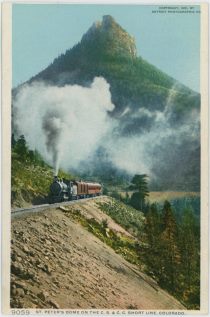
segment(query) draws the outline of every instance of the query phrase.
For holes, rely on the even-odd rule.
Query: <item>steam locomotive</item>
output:
[[[102,194],[102,186],[98,183],[88,183],[81,181],[72,181],[63,179],[59,179],[56,175],[53,181],[51,185],[50,184],[49,203],[51,203],[67,201],[84,198],[93,197],[98,196]]]

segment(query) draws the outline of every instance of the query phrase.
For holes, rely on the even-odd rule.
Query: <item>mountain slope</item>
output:
[[[49,210],[42,213],[33,213],[12,219],[12,248],[11,279],[11,307],[37,308],[102,309],[185,309],[182,305],[166,292],[159,288],[153,280],[139,271],[135,265],[130,264],[108,246],[89,232],[75,220],[74,216],[77,206],[69,212],[64,212],[58,209]],[[112,221],[112,225],[118,234],[125,231]],[[80,202],[79,209],[91,207],[90,203]],[[97,210],[97,206],[92,202],[92,209]]]
[[[122,112],[127,104],[131,104],[133,108],[145,107],[150,110],[160,110],[164,108],[171,88],[174,90],[174,108],[178,113],[187,111],[188,107],[193,108],[199,107],[199,95],[164,73],[137,55],[135,41],[128,33],[119,26],[111,16],[104,16],[102,22],[94,23],[93,25],[82,38],[81,42],[76,45],[71,49],[66,51],[66,53],[55,59],[51,65],[34,77],[29,81],[42,80],[58,85],[75,84],[87,85],[92,81],[95,76],[102,76],[107,79],[111,86],[111,92],[113,97],[113,101],[116,106],[115,112]],[[178,107],[180,106],[185,104],[185,107]]]
[[[153,189],[174,190],[200,190],[200,133],[199,129],[200,105],[200,94],[191,90],[150,64],[137,54],[134,38],[127,33],[111,16],[104,16],[102,22],[96,22],[83,36],[79,43],[54,60],[51,65],[29,80],[26,84],[32,84],[38,81],[43,82],[46,86],[53,86],[60,87],[77,84],[89,88],[96,76],[104,77],[110,85],[112,102],[115,106],[113,111],[109,111],[109,118],[116,121],[116,126],[112,134],[113,144],[117,144],[120,149],[134,143],[133,149],[134,163],[138,160],[149,166],[145,170],[136,169],[133,173],[150,173]],[[108,158],[110,169],[105,173],[111,175],[114,167],[118,174],[127,172],[131,175],[131,168],[123,170],[124,164],[120,167],[118,158],[112,163],[114,154],[110,153],[109,145],[101,144],[91,162],[84,161],[79,168],[80,172],[83,165],[86,171],[90,162],[90,172],[87,177],[91,175],[100,176],[102,181],[104,181],[101,171],[106,167]],[[13,101],[17,97],[21,87],[19,87],[13,91]],[[100,150],[105,154],[99,158]],[[174,176],[174,169],[180,171]],[[95,162],[100,161],[99,167]],[[125,156],[124,161],[129,160]],[[140,141],[136,142],[137,137]]]

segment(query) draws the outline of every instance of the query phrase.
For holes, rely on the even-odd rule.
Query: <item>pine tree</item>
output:
[[[199,247],[199,239],[196,235],[197,228],[196,227],[196,222],[195,217],[191,208],[184,209],[182,221],[180,228],[180,236],[179,240],[181,253],[181,255],[182,282],[184,286],[184,293],[183,295],[186,301],[191,302],[193,297],[193,303],[199,305],[199,295],[200,287],[199,282],[200,278]]]
[[[149,273],[151,274],[158,280],[161,278],[162,274],[162,248],[160,236],[161,232],[160,219],[160,217],[157,206],[156,204],[152,204],[150,207],[146,217],[145,231],[147,239],[146,238],[147,245],[147,249],[145,255],[146,262],[149,269]]]
[[[132,180],[131,183],[132,183],[130,187],[131,190],[135,190],[136,192],[132,194],[131,200],[131,204],[133,207],[142,211],[145,205],[145,198],[149,195],[148,184],[146,178],[149,177],[145,174],[141,174],[143,175],[135,175]]]
[[[145,229],[148,237],[148,241],[151,247],[155,246],[157,242],[158,238],[160,234],[160,218],[158,213],[157,206],[156,204],[152,204],[146,217],[146,225]]]
[[[162,219],[162,231],[161,235],[162,251],[163,261],[164,259],[163,266],[163,270],[162,281],[173,294],[178,286],[178,281],[177,274],[179,270],[180,258],[180,254],[178,246],[178,237],[177,226],[173,211],[169,202],[165,201],[163,208]]]
[[[19,139],[17,141],[14,148],[15,152],[18,154],[22,161],[26,161],[27,159],[28,154],[28,150],[25,139],[24,135],[21,135]]]

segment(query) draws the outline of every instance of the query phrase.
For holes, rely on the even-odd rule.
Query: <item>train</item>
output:
[[[100,196],[102,193],[102,185],[98,183],[87,182],[81,181],[72,180],[60,179],[56,176],[55,176],[51,185],[50,186],[49,199],[49,203],[52,203],[68,201],[91,197]]]

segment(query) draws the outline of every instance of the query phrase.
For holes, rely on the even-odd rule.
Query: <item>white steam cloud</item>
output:
[[[65,169],[77,167],[81,161],[89,159],[94,153],[103,138],[111,128],[111,121],[108,120],[107,111],[111,111],[115,108],[111,101],[111,97],[109,89],[109,84],[102,78],[95,78],[90,88],[81,87],[77,85],[61,87],[53,86],[46,86],[44,83],[36,82],[30,85],[26,84],[19,92],[14,102],[14,106],[17,110],[16,123],[19,133],[24,135],[27,141],[32,149],[37,149],[49,163],[53,164],[56,174],[60,165]]]
[[[172,148],[173,152],[177,147],[182,152],[181,145],[184,139],[186,145],[189,140],[196,143],[199,135],[199,109],[192,111],[185,120],[184,124],[172,127],[169,119],[176,87],[172,88],[164,109],[160,111],[151,111],[145,108],[137,109],[135,113],[128,105],[119,117],[119,121],[112,119],[108,112],[114,110],[108,83],[101,77],[95,77],[90,88],[74,85],[67,85],[63,87],[48,86],[41,82],[24,85],[18,93],[13,103],[16,113],[15,121],[19,134],[24,134],[31,149],[37,149],[48,162],[53,165],[56,175],[60,166],[66,170],[79,168],[80,164],[89,163],[94,164],[96,149],[103,147],[113,165],[131,174],[140,173],[146,173],[155,179],[154,166],[158,167],[161,160],[170,165],[175,157],[180,157],[179,153],[167,153],[167,148]],[[136,119],[138,134],[133,126],[134,133],[121,133],[128,124],[132,125]]]

